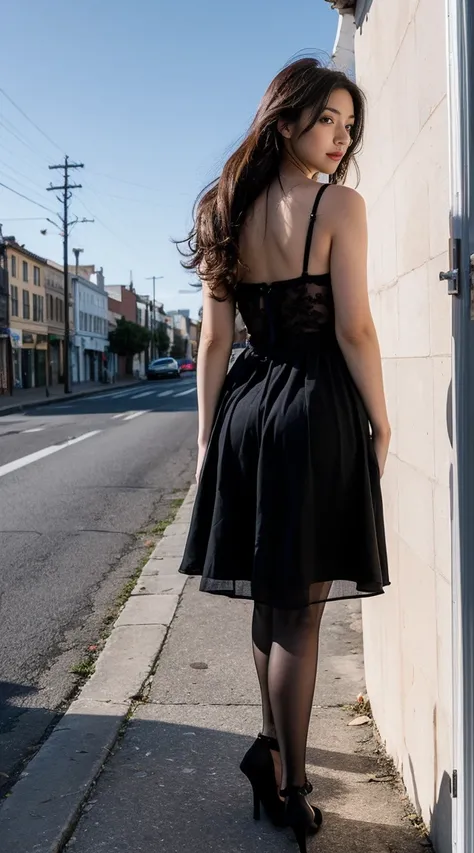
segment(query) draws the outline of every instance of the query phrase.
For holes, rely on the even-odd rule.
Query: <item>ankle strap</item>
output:
[[[288,786],[284,789],[280,789],[280,796],[284,798],[289,798],[290,794],[295,793],[299,795],[307,796],[312,793],[313,789],[312,785],[306,777],[304,785],[300,787],[298,786]]]
[[[258,736],[258,740],[262,741],[272,750],[279,752],[280,748],[277,739],[269,736],[266,736],[259,732]]]

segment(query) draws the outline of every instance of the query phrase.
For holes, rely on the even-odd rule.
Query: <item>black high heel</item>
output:
[[[300,853],[307,853],[307,840],[308,836],[316,834],[322,823],[322,814],[319,809],[309,804],[306,799],[307,794],[306,785],[302,787],[295,787],[293,786],[281,791],[281,796],[284,796],[286,800],[286,808],[285,813],[287,826],[292,828],[299,846]]]
[[[262,804],[269,818],[275,826],[282,827],[286,826],[285,813],[285,802],[279,797],[278,788],[275,776],[275,769],[273,759],[271,755],[271,750],[280,751],[276,739],[259,734],[256,740],[244,757],[240,765],[240,769],[249,780],[253,791],[253,816],[255,820],[260,820],[260,804]]]

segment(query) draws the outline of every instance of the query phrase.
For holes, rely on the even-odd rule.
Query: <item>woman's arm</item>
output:
[[[197,479],[199,476],[200,470],[209,439],[219,397],[227,372],[234,334],[235,306],[233,300],[229,298],[222,302],[213,299],[207,285],[203,282],[203,315],[197,362],[198,407],[199,413],[198,448],[198,464]]]
[[[372,429],[381,474],[383,473],[390,440],[390,429],[384,392],[380,351],[369,303],[367,283],[367,226],[365,204],[362,198],[356,191],[339,186],[333,196],[331,267],[331,275],[335,304],[336,335],[350,372],[359,390],[367,410]]]

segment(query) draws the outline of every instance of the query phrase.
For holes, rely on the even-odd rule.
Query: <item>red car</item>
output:
[[[187,372],[191,372],[196,370],[196,365],[194,361],[190,360],[185,360],[181,362],[180,361],[179,370],[180,368],[180,373]]]

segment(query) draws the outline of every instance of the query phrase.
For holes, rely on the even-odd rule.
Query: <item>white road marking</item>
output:
[[[39,428],[34,428],[28,429],[23,431],[23,435],[24,434],[36,433],[44,430],[46,428],[44,427],[37,427]]]
[[[194,386],[193,388],[185,390],[176,394],[175,393],[175,397],[181,397],[195,392],[196,391],[196,387]]]
[[[160,393],[155,396],[159,397],[163,397],[171,395],[175,393],[174,389],[172,389]]]
[[[154,393],[154,391],[147,391],[139,394],[135,395],[130,398],[131,400],[138,399],[144,397],[146,397]]]
[[[129,421],[142,415],[146,413],[145,411],[139,411],[131,413],[124,418],[124,421]]]
[[[107,396],[111,399],[117,399],[128,396],[133,393],[134,393],[135,389],[136,388],[132,388],[125,391],[120,392],[113,394],[109,394],[105,396]]]
[[[126,416],[128,414],[130,414],[130,412],[122,412],[112,416],[111,419],[119,419]]]
[[[68,440],[62,444],[50,446],[4,465],[0,467],[0,478],[30,464],[66,448],[88,439],[100,433],[102,430],[96,430]]]
[[[92,402],[97,400],[101,400],[106,398],[110,398],[113,396],[109,393],[105,393],[105,394],[96,395],[92,395],[88,397],[84,397],[83,400],[85,402]]]

